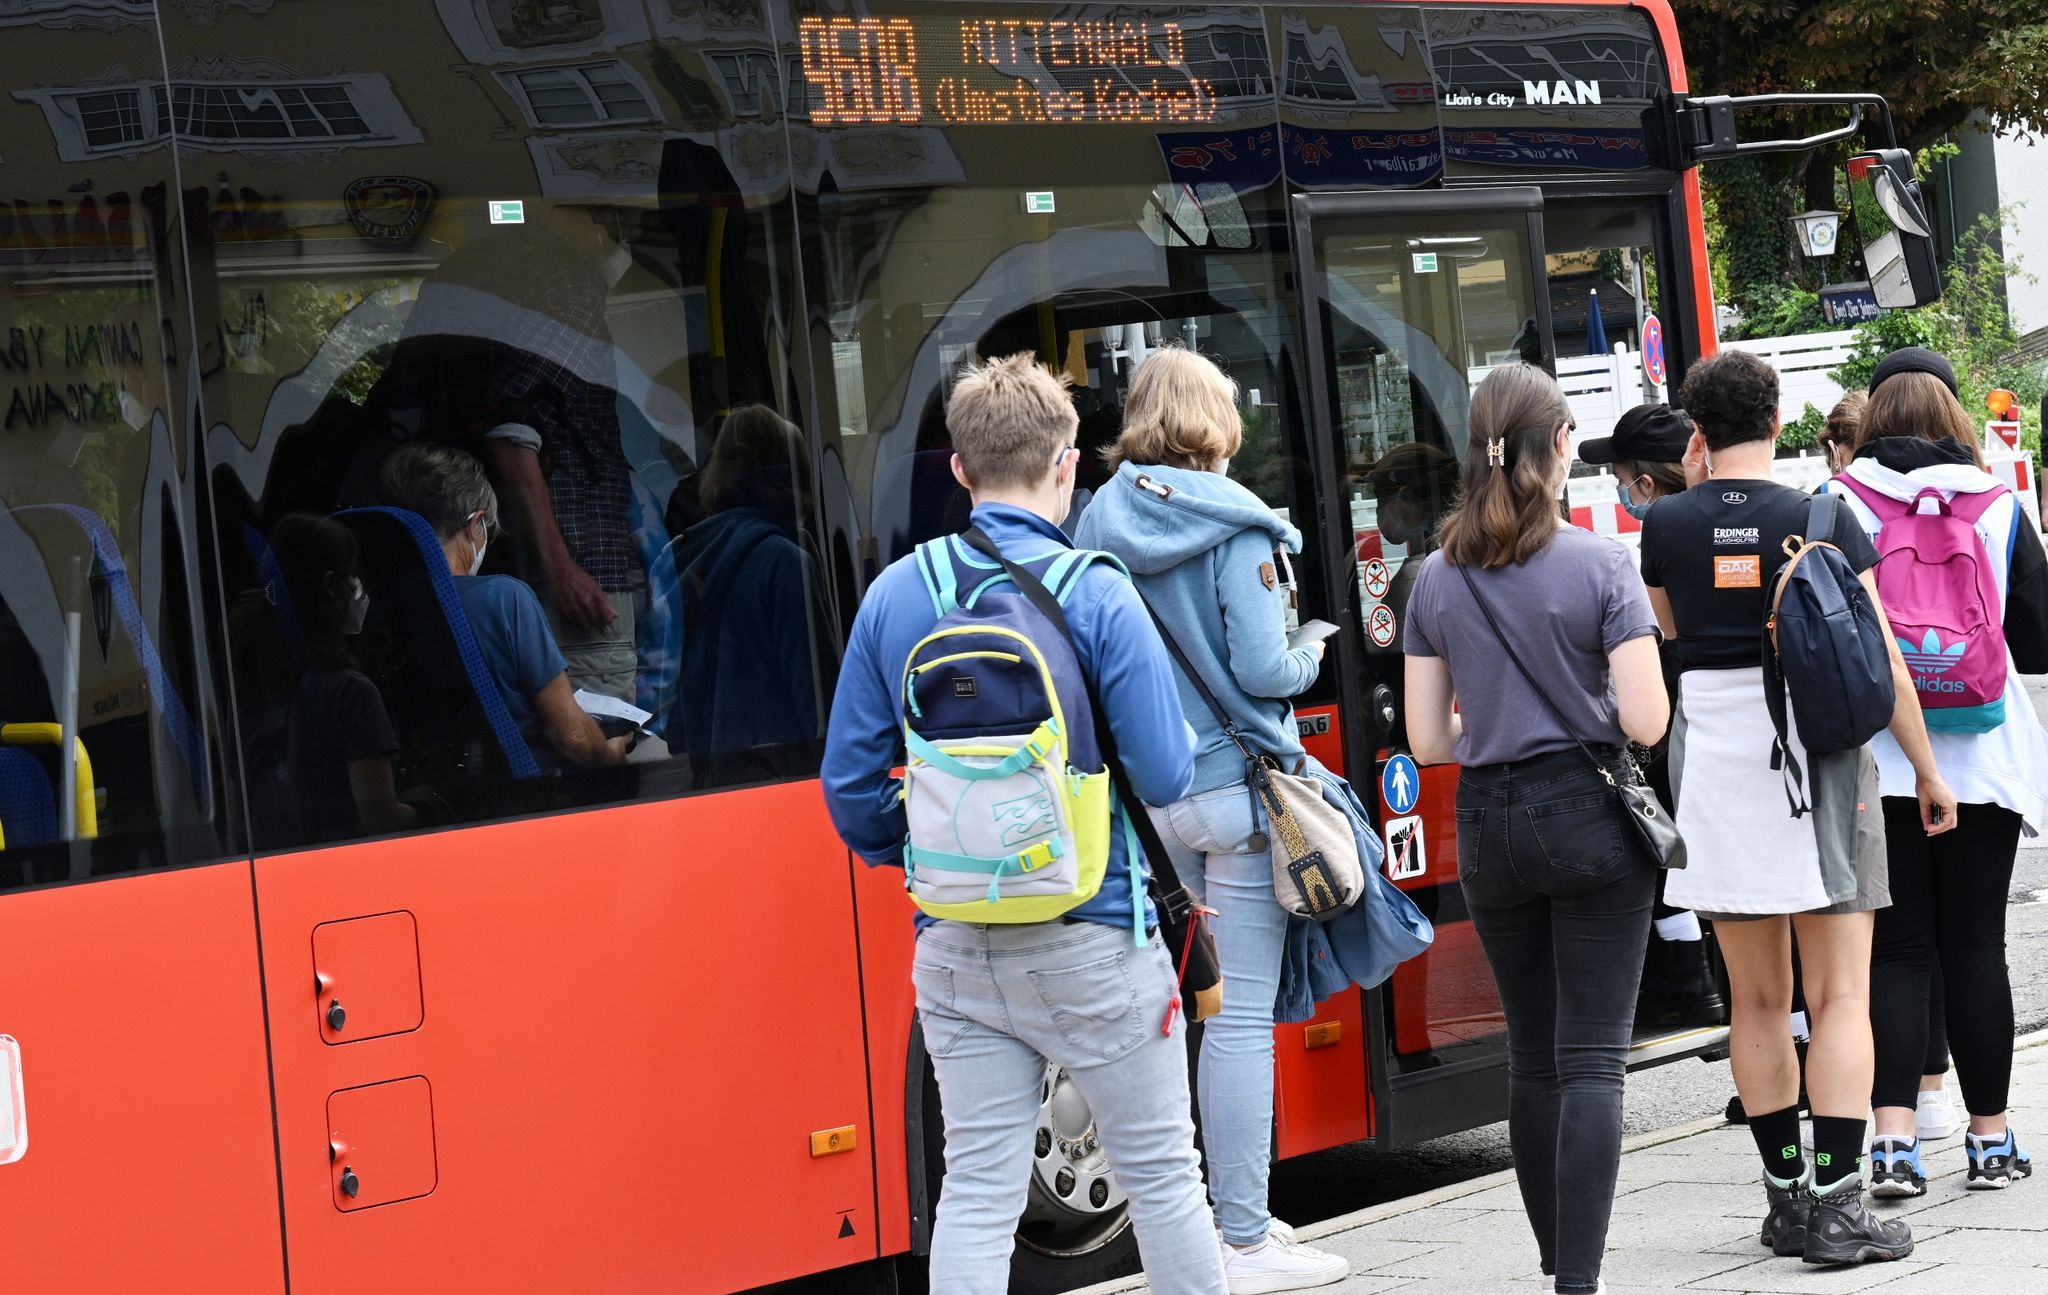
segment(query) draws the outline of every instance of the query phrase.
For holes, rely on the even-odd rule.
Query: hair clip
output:
[[[1487,450],[1488,462],[1490,466],[1500,467],[1505,465],[1505,456],[1506,440],[1502,439],[1488,439],[1487,444]]]

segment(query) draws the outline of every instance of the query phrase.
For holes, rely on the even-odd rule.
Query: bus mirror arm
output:
[[[1684,166],[1710,160],[1769,153],[1804,151],[1855,137],[1862,129],[1865,109],[1876,109],[1886,147],[1896,147],[1896,134],[1888,104],[1880,94],[1761,94],[1745,96],[1711,96],[1678,98],[1672,104]],[[1837,128],[1797,139],[1740,140],[1736,122],[1738,114],[1745,110],[1789,107],[1848,107],[1849,121]]]

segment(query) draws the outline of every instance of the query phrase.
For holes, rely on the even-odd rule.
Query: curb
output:
[[[1301,1240],[1310,1241],[1446,1204],[1516,1182],[1516,1171],[1511,1168],[1327,1219],[1296,1229]],[[1622,1155],[1673,1143],[1731,1126],[1719,1115],[1623,1139]],[[1071,1295],[1102,1295],[1144,1289],[1143,1274],[1081,1288]],[[2048,1046],[2048,1027],[2015,1038],[2015,1053]]]

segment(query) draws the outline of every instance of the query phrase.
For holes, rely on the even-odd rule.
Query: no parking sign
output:
[[[1652,383],[1661,387],[1667,383],[1667,367],[1664,342],[1660,321],[1653,314],[1644,319],[1641,338],[1644,370]]]

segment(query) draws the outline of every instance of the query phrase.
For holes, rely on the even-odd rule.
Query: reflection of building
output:
[[[2048,330],[2048,281],[2039,277],[2048,273],[2048,202],[2042,201],[2040,181],[2040,143],[2014,132],[1994,133],[1967,128],[1957,133],[1960,154],[1940,164],[1936,181],[1929,188],[1927,204],[1946,257],[1979,220],[2006,211],[1992,238],[2007,260],[2019,260],[2022,273],[2008,277],[2003,286],[2013,326],[2022,336]],[[2034,349],[2048,352],[2048,338],[2042,338]]]

